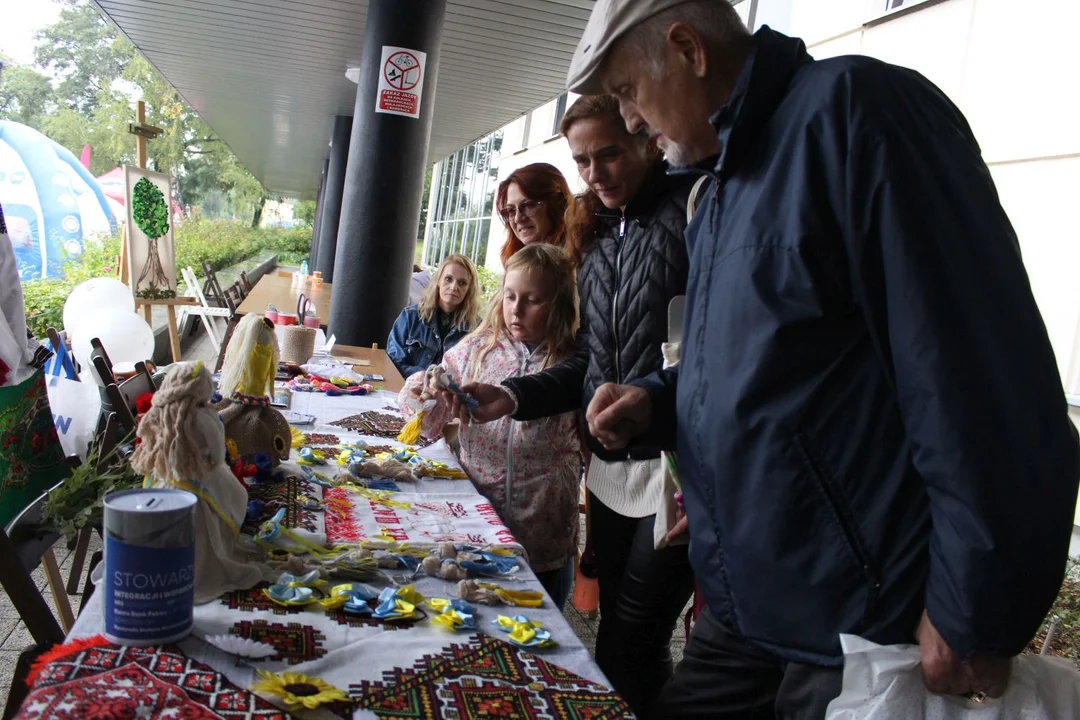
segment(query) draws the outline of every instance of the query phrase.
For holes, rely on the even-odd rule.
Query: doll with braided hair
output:
[[[255,455],[264,454],[269,457],[272,466],[277,467],[281,460],[288,458],[291,448],[291,430],[283,415],[269,405],[278,363],[279,351],[273,323],[256,314],[248,314],[241,319],[234,332],[223,361],[219,389],[222,399],[215,405],[225,424],[226,437],[235,443],[240,456],[247,463],[255,462]]]
[[[150,410],[142,417],[137,433],[140,442],[131,460],[132,468],[146,476],[145,486],[187,490],[199,498],[196,510],[195,602],[207,602],[230,590],[249,588],[263,580],[266,571],[259,561],[258,552],[247,550],[236,543],[249,500],[246,490],[233,475],[226,462],[224,425],[209,402],[213,388],[210,374],[201,362],[174,364],[153,398]]]

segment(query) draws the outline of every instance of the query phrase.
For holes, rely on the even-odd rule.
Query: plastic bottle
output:
[[[302,262],[300,268],[300,276],[307,276],[309,268],[308,264],[308,260],[305,258]]]

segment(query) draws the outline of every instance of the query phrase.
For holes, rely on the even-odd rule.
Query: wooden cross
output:
[[[136,135],[137,159],[137,166],[142,169],[146,169],[148,163],[147,148],[147,139],[154,139],[164,132],[161,128],[146,124],[145,102],[139,99],[136,110],[136,122],[128,124],[128,133]],[[127,284],[129,280],[128,256],[126,242],[126,225],[122,225],[120,255],[118,266],[119,280]]]

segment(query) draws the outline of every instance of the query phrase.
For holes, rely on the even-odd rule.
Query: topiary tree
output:
[[[157,241],[169,231],[169,215],[167,202],[159,188],[147,178],[141,178],[134,186],[132,196],[132,216],[135,223],[148,239],[149,250],[147,260],[136,283],[136,296],[149,299],[175,298],[175,292],[169,286],[169,282],[160,260]],[[144,288],[138,289],[146,279],[149,284]]]

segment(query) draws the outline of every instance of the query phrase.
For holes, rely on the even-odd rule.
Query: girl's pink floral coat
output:
[[[579,488],[581,453],[576,411],[535,421],[519,422],[506,417],[490,423],[462,426],[460,430],[460,462],[481,494],[489,500],[529,555],[530,566],[536,573],[559,569],[575,556],[578,544]],[[531,353],[526,346],[504,333],[499,342],[487,355],[475,375],[468,375],[473,359],[488,343],[491,335],[466,337],[445,354],[442,364],[459,383],[473,381],[496,385],[505,379],[539,372],[543,361],[543,347]],[[452,419],[449,404],[436,400],[436,406],[425,414],[422,431],[426,437],[438,437],[444,425]],[[411,417],[417,406],[411,390],[423,384],[424,372],[409,377],[399,396],[399,404],[405,414]]]

